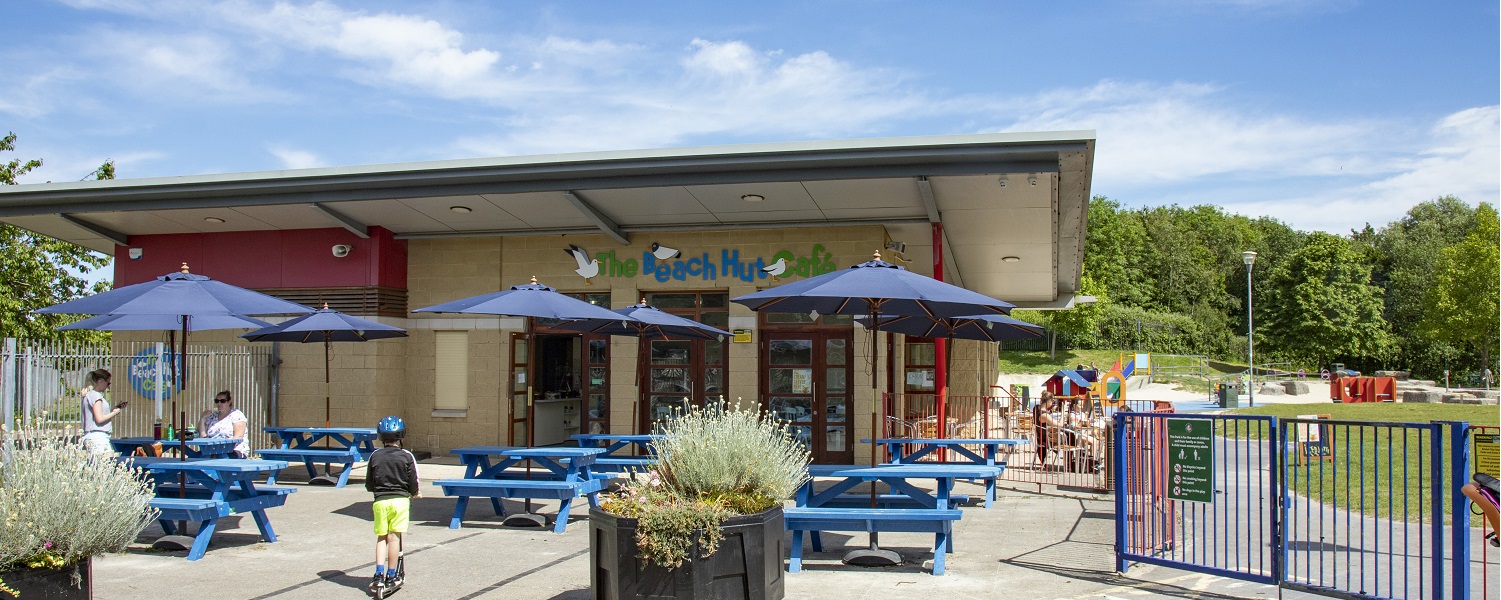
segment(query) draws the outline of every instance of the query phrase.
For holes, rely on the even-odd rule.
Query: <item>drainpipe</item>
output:
[[[948,385],[947,358],[947,338],[937,338],[935,342],[935,364],[936,420],[935,428],[938,438],[947,438],[946,420]],[[944,272],[943,260],[942,225],[938,221],[931,223],[933,238],[933,271],[935,279],[942,281]]]

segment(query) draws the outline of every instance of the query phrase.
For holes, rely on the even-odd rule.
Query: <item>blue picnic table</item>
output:
[[[308,471],[310,482],[331,483],[341,488],[346,485],[354,463],[366,461],[375,450],[374,443],[378,436],[374,428],[308,427],[264,427],[263,431],[275,435],[279,440],[279,448],[257,450],[261,458],[303,463]],[[343,465],[336,482],[328,474],[331,464]],[[318,476],[314,466],[323,463],[325,476]],[[274,483],[277,474],[273,473],[268,482]]]
[[[796,508],[784,509],[784,522],[793,535],[788,572],[800,572],[803,532],[810,532],[814,551],[822,551],[819,531],[864,531],[872,535],[872,548],[878,532],[935,532],[933,575],[943,575],[945,568],[945,555],[952,550],[952,524],[961,518],[963,512],[951,505],[953,483],[958,479],[984,479],[998,477],[1002,469],[994,466],[955,464],[893,464],[889,465],[821,471],[818,475],[842,479],[822,491],[815,492],[811,478],[797,491]],[[918,508],[854,508],[840,505],[848,498],[845,493],[861,483],[883,482],[896,494]],[[931,479],[937,482],[935,494],[911,484],[912,479]]]
[[[605,452],[597,458],[592,467],[594,475],[609,477],[608,473],[616,473],[624,471],[641,471],[655,464],[655,451],[650,445],[662,437],[657,434],[576,434],[572,436],[582,448],[602,448]]]
[[[296,490],[285,486],[257,485],[255,479],[286,467],[288,463],[281,461],[234,459],[208,459],[186,460],[151,457],[125,457],[121,460],[132,466],[144,469],[157,478],[156,494],[149,506],[160,511],[159,520],[165,532],[170,535],[174,533],[173,521],[181,520],[198,522],[198,530],[188,554],[188,560],[197,560],[204,555],[221,517],[250,512],[264,541],[274,543],[277,539],[265,509],[285,505],[286,496]],[[159,483],[180,474],[191,483],[180,485]]]
[[[1029,440],[998,438],[965,438],[943,439],[911,438],[878,438],[875,443],[885,446],[890,464],[965,464],[1004,468],[1007,462],[996,460],[1000,447],[1028,444]],[[997,477],[985,478],[985,507],[991,507],[995,499],[995,489]],[[939,463],[934,453],[943,449],[949,459]],[[972,446],[981,446],[983,455],[971,450]],[[865,438],[861,443],[870,443]]]
[[[123,455],[133,455],[137,450],[149,448],[159,445],[164,450],[171,449],[179,452],[186,444],[186,455],[191,458],[226,458],[242,440],[235,438],[195,438],[185,442],[181,440],[158,440],[151,437],[130,437],[111,439],[112,449]]]
[[[463,479],[443,479],[435,482],[447,495],[458,497],[449,528],[460,529],[469,497],[489,497],[497,516],[506,515],[501,498],[533,499],[558,499],[560,504],[553,528],[554,533],[563,533],[566,527],[573,498],[585,496],[590,507],[598,506],[597,494],[604,489],[605,481],[592,477],[593,463],[606,451],[602,448],[554,447],[529,448],[494,446],[477,446],[455,449],[449,452],[460,457],[466,467]],[[525,461],[543,467],[545,473],[535,474],[529,467],[524,473],[507,471]]]

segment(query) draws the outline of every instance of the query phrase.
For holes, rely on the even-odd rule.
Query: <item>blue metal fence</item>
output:
[[[1383,423],[1225,415],[1121,413],[1115,416],[1115,472],[1117,497],[1116,545],[1118,569],[1124,571],[1131,562],[1149,563],[1330,595],[1358,598],[1470,598],[1470,521],[1464,497],[1457,492],[1470,473],[1465,423]],[[1176,487],[1190,468],[1168,458],[1167,430],[1174,419],[1180,432],[1189,424],[1211,432],[1211,493],[1193,498]]]

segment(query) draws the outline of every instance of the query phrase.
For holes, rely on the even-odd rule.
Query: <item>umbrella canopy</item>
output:
[[[193,317],[208,315],[250,315],[299,314],[313,312],[312,308],[214,280],[205,276],[189,273],[185,263],[180,272],[167,274],[151,281],[118,288],[83,298],[39,309],[35,312],[55,314],[142,315],[186,315]]]
[[[475,296],[417,309],[411,312],[460,313],[544,318],[570,321],[588,319],[606,319],[621,320],[622,316],[604,308],[556,292],[554,288],[539,284],[534,276],[530,284],[513,286],[508,290]]]
[[[276,325],[265,324],[264,328],[241,335],[249,341],[283,341],[304,343],[313,342],[361,342],[369,340],[407,336],[406,331],[400,328],[352,316],[330,309],[326,305],[321,309],[309,314],[297,317]]]
[[[331,309],[325,304],[323,308],[310,314],[300,316],[276,325],[272,325],[241,335],[249,341],[282,341],[302,343],[321,342],[325,345],[325,427],[331,427],[331,342],[358,342],[407,336],[407,332],[400,328],[345,314]],[[328,483],[327,466],[322,481]]]
[[[145,331],[179,331],[183,325],[183,315],[129,314],[106,314],[91,317],[57,328],[59,330]],[[188,318],[187,331],[195,331],[230,329],[253,329],[271,326],[267,322],[239,315],[227,314],[223,315],[205,315]]]
[[[1008,340],[1040,338],[1043,334],[1043,327],[1003,315],[975,315],[951,318],[937,318],[906,316],[879,315],[876,329],[922,338],[951,338],[995,342]],[[868,316],[854,319],[867,328],[871,328],[871,320]]]
[[[612,311],[618,316],[610,319],[592,319],[559,324],[556,328],[588,333],[618,336],[633,336],[645,339],[717,339],[731,334],[729,332],[663,311],[648,305],[643,298],[640,304]]]
[[[979,293],[912,272],[901,266],[882,261],[878,251],[872,260],[840,270],[731,299],[755,311],[802,313],[813,311],[824,314],[873,315],[877,314],[940,317],[955,317],[980,314],[1009,314],[1014,305]]]

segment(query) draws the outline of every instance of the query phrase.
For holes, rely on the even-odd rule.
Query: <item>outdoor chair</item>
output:
[[[1060,427],[1049,426],[1044,429],[1047,437],[1047,444],[1045,448],[1042,466],[1045,470],[1055,457],[1058,469],[1074,472],[1081,471],[1088,453],[1087,448],[1077,443],[1069,433]]]

